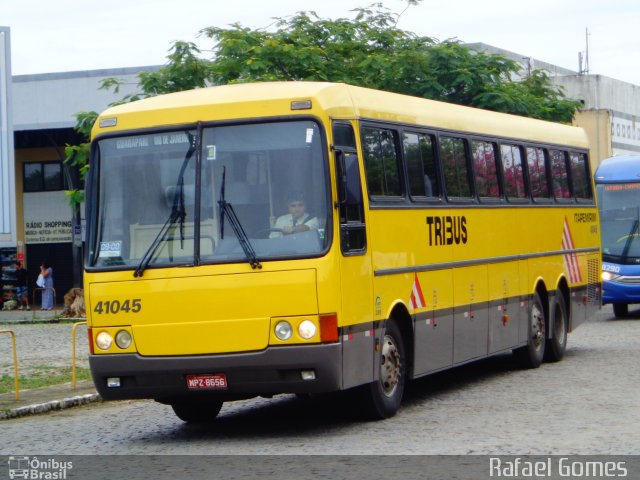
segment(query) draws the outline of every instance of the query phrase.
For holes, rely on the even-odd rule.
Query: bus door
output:
[[[337,178],[340,249],[340,278],[341,316],[343,351],[343,388],[348,388],[373,381],[374,376],[375,340],[373,318],[373,277],[371,257],[368,251],[360,170],[352,125],[335,122],[333,129]]]

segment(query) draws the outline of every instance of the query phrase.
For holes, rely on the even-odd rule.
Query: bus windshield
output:
[[[614,184],[597,184],[597,190],[600,213],[603,260],[623,264],[636,263],[640,256],[640,203],[639,199],[640,191],[640,183],[618,183]]]
[[[249,261],[254,268],[263,260],[321,255],[327,249],[330,238],[328,172],[321,130],[315,122],[305,120],[207,127],[200,129],[187,129],[99,139],[93,149],[94,217],[89,245],[88,268],[134,268],[140,276],[147,266],[166,266]]]

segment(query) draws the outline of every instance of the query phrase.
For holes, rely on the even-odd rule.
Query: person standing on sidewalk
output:
[[[40,267],[40,273],[44,280],[44,285],[42,295],[42,310],[52,310],[54,305],[54,292],[53,269],[46,263],[48,262],[43,262]]]
[[[16,293],[19,307],[17,308],[20,310],[30,310],[28,298],[28,279],[27,270],[23,266],[21,261],[16,261],[15,265],[16,285]]]

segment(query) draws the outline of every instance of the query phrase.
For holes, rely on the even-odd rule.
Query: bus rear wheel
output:
[[[527,337],[527,345],[514,350],[514,354],[524,367],[529,368],[536,368],[540,366],[544,356],[546,340],[546,324],[545,309],[540,294],[536,291],[530,303],[527,326],[528,330]]]
[[[181,400],[170,404],[176,416],[185,422],[190,423],[206,423],[214,421],[222,407],[223,403],[222,401],[201,400]]]
[[[380,350],[380,360],[379,379],[363,387],[363,393],[367,416],[372,419],[384,419],[394,416],[400,407],[406,381],[406,355],[402,333],[397,323],[391,320],[386,327]]]
[[[554,300],[552,312],[553,327],[551,331],[551,335],[546,344],[544,360],[554,362],[560,361],[563,357],[566,349],[568,326],[568,318],[565,299],[561,293],[558,293]]]

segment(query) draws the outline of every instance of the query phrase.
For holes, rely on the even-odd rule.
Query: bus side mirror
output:
[[[345,155],[343,151],[336,149],[335,152],[336,174],[336,183],[338,202],[339,205],[344,205],[347,196],[346,177]]]
[[[360,184],[360,176],[358,166],[357,155],[354,153],[346,153],[342,150],[336,149],[335,153],[338,201],[339,205],[347,206],[358,205],[362,204],[362,194]]]

